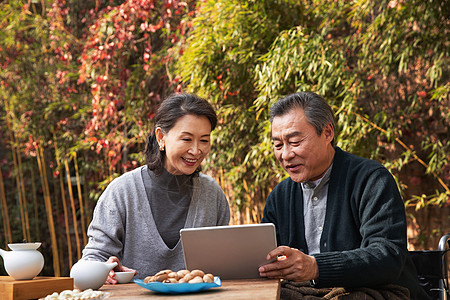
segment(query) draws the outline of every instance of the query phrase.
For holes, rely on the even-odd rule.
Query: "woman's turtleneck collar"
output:
[[[149,175],[160,187],[165,188],[168,190],[178,190],[183,189],[189,186],[192,186],[192,181],[193,175],[174,175],[169,172],[164,168],[160,175],[157,175],[149,169],[148,170]]]

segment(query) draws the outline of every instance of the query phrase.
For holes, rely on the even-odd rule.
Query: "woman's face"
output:
[[[164,145],[166,157],[164,166],[168,172],[174,175],[189,175],[195,172],[210,150],[210,144],[211,124],[208,118],[204,116],[199,116],[190,114],[184,116],[177,120],[174,127],[164,134],[160,128],[156,128],[156,135],[159,145]]]

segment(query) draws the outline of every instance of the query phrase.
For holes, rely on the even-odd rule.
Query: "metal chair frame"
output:
[[[450,249],[450,233],[447,234],[441,237],[440,242],[439,240],[438,250],[443,252],[442,259],[442,267],[443,277],[440,281],[439,283],[440,291],[440,295],[439,299],[442,300],[447,300],[450,298],[449,277],[449,270],[450,266],[449,265],[450,261],[449,261],[447,253]]]
[[[418,274],[419,281],[425,290],[431,297],[435,296],[434,300],[450,300],[449,280],[450,258],[449,260],[450,248],[450,232],[441,237],[438,246],[438,250],[410,251],[411,256],[416,267]]]

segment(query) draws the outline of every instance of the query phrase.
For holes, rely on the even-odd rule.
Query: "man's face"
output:
[[[309,124],[302,108],[295,108],[284,115],[275,117],[272,122],[272,138],[274,145],[274,152],[277,159],[288,173],[293,181],[297,182],[312,181],[320,178],[331,164],[333,158],[334,152],[331,142],[334,136],[334,130],[332,125],[328,124],[324,129],[321,135],[317,135],[315,128]]]

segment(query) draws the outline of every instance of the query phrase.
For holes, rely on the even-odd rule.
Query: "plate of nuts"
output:
[[[191,271],[187,270],[181,270],[176,272],[171,270],[163,270],[152,276],[147,276],[144,280],[140,279],[135,279],[134,282],[140,286],[153,291],[161,293],[175,294],[197,292],[206,290],[212,288],[221,286],[221,282],[220,277],[216,277],[211,274],[206,274],[201,270],[195,270]]]

